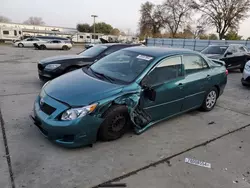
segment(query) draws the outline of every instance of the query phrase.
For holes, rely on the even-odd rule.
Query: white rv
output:
[[[10,27],[0,27],[0,42],[10,41],[14,41],[19,40],[22,38],[22,30],[20,28]]]
[[[72,37],[72,42],[77,43],[91,43],[100,42],[100,40],[98,39],[102,38],[103,34],[101,34],[95,33],[97,34],[89,33],[83,33],[79,32],[75,34]]]

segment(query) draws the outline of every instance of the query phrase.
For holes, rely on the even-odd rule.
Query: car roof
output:
[[[158,47],[154,47],[138,46],[139,47],[134,47],[123,49],[126,50],[127,50],[139,53],[146,55],[149,55],[155,57],[160,57],[164,56],[177,54],[184,53],[192,53],[197,54],[197,52],[188,49],[176,48]]]

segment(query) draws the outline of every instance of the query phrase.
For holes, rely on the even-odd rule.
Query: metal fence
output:
[[[245,45],[249,50],[250,48],[250,41],[244,40],[209,40],[191,39],[179,39],[161,38],[149,38],[151,39],[147,39],[146,42],[147,46],[162,46],[166,47],[185,48],[190,49],[196,51],[200,51],[202,50],[209,45],[219,45],[238,44]]]

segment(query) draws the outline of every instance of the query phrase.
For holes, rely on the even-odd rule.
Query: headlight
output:
[[[91,105],[79,108],[73,108],[66,111],[62,114],[61,119],[61,120],[66,121],[68,121],[83,117],[92,112],[96,109],[97,105],[98,104],[93,104]]]
[[[246,70],[249,71],[250,71],[250,65],[246,64],[245,67]]]
[[[61,66],[61,64],[50,64],[46,66],[45,69],[49,69],[52,70],[57,68]]]

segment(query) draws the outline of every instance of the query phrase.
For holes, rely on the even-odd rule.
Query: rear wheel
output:
[[[21,48],[25,46],[21,43],[19,43],[18,46],[19,47]]]
[[[46,46],[45,45],[41,45],[40,48],[42,50],[46,50]]]
[[[124,106],[113,106],[105,113],[104,118],[105,118],[99,129],[98,136],[101,140],[106,141],[110,141],[115,140],[123,136],[129,126],[129,115],[126,107]]]
[[[64,46],[63,45],[62,50],[69,50],[68,46]]]
[[[207,93],[205,97],[204,101],[202,105],[202,110],[207,111],[211,111],[214,107],[217,101],[218,95],[218,91],[216,87],[214,87],[210,89]]]

